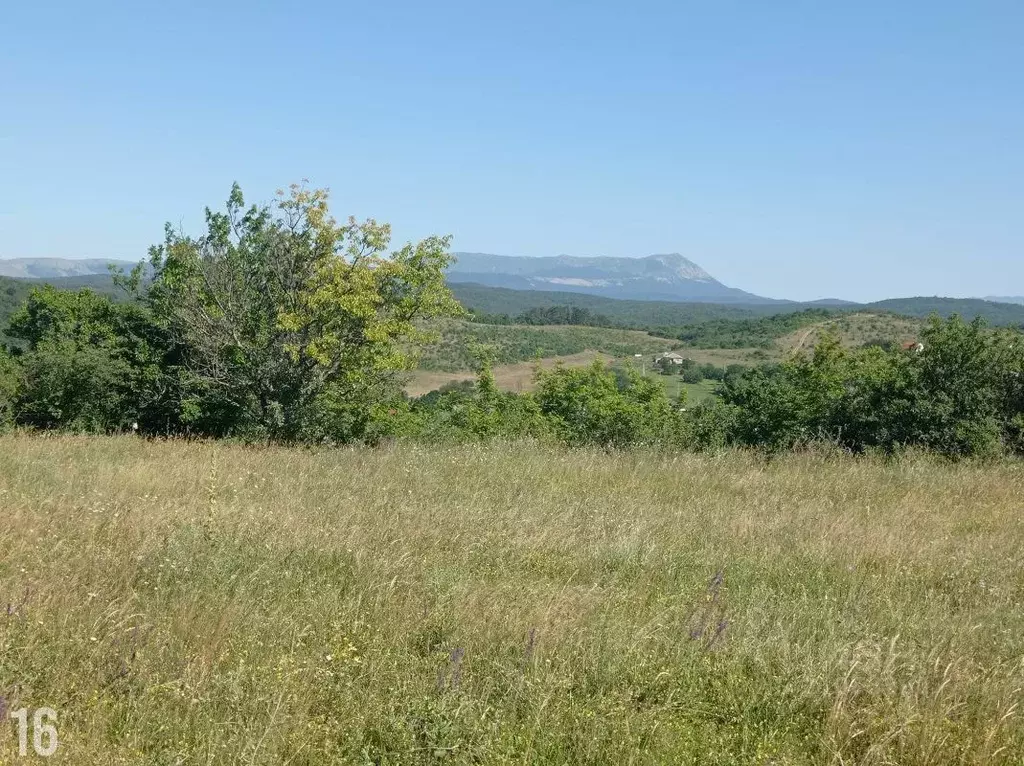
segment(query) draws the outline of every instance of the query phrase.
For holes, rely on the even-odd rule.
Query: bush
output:
[[[686,434],[689,446],[698,451],[715,451],[723,449],[731,443],[737,416],[736,408],[718,400],[704,402],[688,411]]]
[[[161,326],[167,328],[182,351],[181,364],[197,394],[188,401],[191,424],[206,433],[260,440],[339,443],[376,439],[375,413],[388,410],[400,394],[397,374],[413,366],[419,346],[430,337],[419,323],[463,313],[444,283],[444,270],[450,262],[447,237],[431,237],[389,253],[390,227],[373,221],[338,223],[329,212],[327,192],[294,186],[273,204],[247,207],[236,184],[223,213],[206,212],[206,231],[192,238],[166,227],[164,243],[150,249],[151,280],[143,297]],[[132,287],[140,285],[142,266],[131,275]]]
[[[1006,381],[1000,360],[1001,354],[999,337],[983,332],[984,322],[979,318],[969,324],[955,316],[944,322],[934,319],[922,336],[926,351],[911,355],[910,373],[905,400],[912,405],[911,421],[918,441],[924,446],[944,454],[958,456],[994,454],[1000,448],[1000,388]]]
[[[842,349],[835,337],[823,337],[810,358],[800,357],[775,367],[761,367],[727,379],[722,392],[723,401],[735,409],[731,437],[737,443],[777,450],[821,439],[857,451],[876,449],[888,452],[918,446],[951,457],[995,455],[1004,448],[1020,450],[1022,415],[1021,373],[1024,369],[1019,335],[986,332],[980,319],[968,324],[955,316],[945,321],[933,319],[923,336],[924,351],[886,351],[876,346],[852,352]]]
[[[21,369],[17,360],[0,345],[0,432],[8,430],[14,423],[15,408],[20,387],[21,375]]]
[[[88,290],[69,292],[46,287],[33,290],[25,307],[11,319],[9,334],[25,342],[27,349],[20,357],[20,372],[15,419],[19,424],[40,428],[58,428],[91,432],[126,430],[135,422],[144,430],[159,430],[171,421],[177,426],[176,402],[172,400],[177,389],[172,362],[173,348],[169,339],[145,310],[135,305],[117,304]]]
[[[708,363],[701,366],[700,369],[703,379],[717,381],[723,380],[726,374],[726,370],[713,364]]]
[[[723,380],[741,375],[749,368],[745,365],[739,364],[729,364],[726,368]]]
[[[554,431],[560,439],[570,445],[594,445],[624,447],[646,444],[662,444],[678,442],[682,424],[676,410],[669,401],[663,387],[629,367],[626,371],[627,385],[621,388],[617,383],[616,376],[599,361],[588,367],[571,369],[559,366],[550,372],[539,372],[537,398],[541,413],[550,420]]]
[[[696,366],[693,366],[686,369],[683,369],[681,373],[682,380],[687,383],[696,384],[702,382],[705,377],[701,368]]]
[[[488,362],[481,365],[476,383],[461,382],[447,385],[442,389],[425,395],[414,402],[411,411],[415,419],[415,435],[430,441],[458,442],[500,438],[505,439],[544,438],[549,430],[536,402],[531,396],[498,391]]]

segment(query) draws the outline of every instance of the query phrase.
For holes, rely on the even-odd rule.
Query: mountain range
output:
[[[447,280],[452,283],[470,283],[511,289],[574,292],[621,299],[754,304],[769,304],[786,302],[763,297],[723,284],[694,262],[678,253],[652,255],[644,257],[577,257],[565,255],[550,257],[525,257],[459,252],[454,254],[456,261],[447,271]]]
[[[54,258],[15,258],[11,259],[0,259],[0,276],[24,279],[46,279],[87,276],[108,273],[108,264],[113,264],[128,270],[134,266],[134,262],[109,260],[96,258],[87,259]]]
[[[768,298],[723,284],[693,261],[677,253],[634,258],[557,256],[551,257],[522,257],[460,252],[445,276],[459,294],[480,286],[492,289],[486,300],[473,299],[479,309],[485,304],[536,303],[540,293],[549,294],[553,301],[564,303],[572,296],[636,301],[730,305],[758,312],[784,312],[808,307],[851,308],[862,304],[835,299],[801,302]],[[65,287],[91,286],[102,290],[109,280],[95,281],[108,274],[108,263],[128,271],[136,263],[124,260],[52,258],[0,259],[0,276],[24,280],[57,280]],[[1016,315],[1009,305],[1024,306],[1024,295],[980,299],[916,298],[891,300],[868,304],[882,310],[918,314],[926,309],[944,315],[956,311],[966,316],[987,315],[1001,323]],[[510,299],[497,297],[502,290],[516,291],[519,295]],[[527,301],[526,291],[533,293],[535,297]]]
[[[460,252],[452,254],[457,258],[446,274],[449,283],[469,283],[502,288],[580,293],[622,299],[757,305],[783,304],[789,302],[763,297],[723,284],[694,262],[677,253],[634,258],[557,256],[551,257],[522,257]],[[38,258],[0,259],[0,276],[24,279],[61,279],[108,273],[108,262],[128,270],[134,263],[99,259]],[[835,305],[842,302],[829,301],[824,303]]]

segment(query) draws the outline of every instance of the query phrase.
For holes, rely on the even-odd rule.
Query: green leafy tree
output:
[[[694,408],[686,410],[686,416],[684,420],[686,444],[698,451],[717,451],[725,448],[733,442],[736,427],[737,407],[726,404],[717,398],[703,402]]]
[[[184,418],[208,433],[279,440],[344,441],[362,438],[372,431],[373,414],[400,401],[399,374],[414,365],[417,345],[429,339],[419,320],[462,313],[445,285],[444,270],[450,261],[448,237],[432,237],[389,253],[390,226],[372,221],[338,223],[329,213],[327,192],[293,185],[288,195],[281,191],[275,204],[246,207],[240,188],[234,185],[224,213],[206,211],[206,233],[194,238],[167,227],[164,244],[150,249],[152,277],[146,296],[155,316],[181,343],[183,373],[193,394],[183,405]],[[129,281],[137,286],[146,272],[140,264]]]
[[[791,375],[782,366],[765,366],[754,368],[747,373],[729,381],[721,389],[722,402],[734,412],[734,418],[730,425],[730,439],[744,445],[765,447],[772,450],[788,448],[807,435],[807,418],[801,395]]]
[[[726,367],[722,380],[740,375],[741,375],[748,369],[747,365],[739,364],[731,364]]]
[[[671,404],[662,385],[631,368],[626,370],[626,385],[620,388],[615,373],[606,368],[599,360],[592,365],[581,368],[556,367],[550,371],[538,371],[536,396],[541,411],[551,422],[556,434],[569,445],[595,445],[625,447],[643,444],[672,443],[680,439],[681,425],[676,408]]]
[[[21,368],[16,358],[0,345],[0,432],[8,429],[14,424],[15,408],[20,387],[21,375]]]
[[[1013,345],[1013,333],[991,333],[979,318],[968,324],[956,315],[945,321],[933,317],[923,336],[923,352],[869,348],[846,352],[834,337],[823,337],[810,357],[799,357],[774,368],[760,368],[727,380],[722,393],[724,402],[734,408],[733,438],[740,443],[780,450],[808,440],[827,439],[857,451],[874,448],[892,451],[915,445],[952,457],[994,455],[1006,445],[1016,449],[1021,431],[1020,350]]]
[[[683,381],[690,384],[698,384],[704,380],[704,372],[701,366],[691,366],[681,370],[681,376]]]
[[[791,448],[797,444],[820,439],[835,439],[841,432],[844,425],[840,416],[850,367],[848,356],[835,336],[825,335],[809,357],[801,355],[778,366],[754,368],[741,375],[729,376],[724,383],[721,393],[724,403],[734,409],[733,436],[739,443],[776,450]]]
[[[878,346],[871,346],[860,350],[853,357],[851,370],[845,386],[846,391],[834,420],[842,443],[854,451],[861,451],[871,448],[892,452],[904,446],[920,442],[915,411],[917,397],[913,367],[914,359],[911,355]]]
[[[491,439],[545,438],[550,432],[535,399],[527,394],[499,391],[492,371],[494,349],[488,346],[477,346],[474,350],[477,360],[477,378],[474,384],[463,383],[450,386],[444,390],[423,396],[412,409],[420,418],[419,435],[433,441],[455,441]]]
[[[136,423],[144,430],[159,430],[166,426],[177,429],[169,394],[174,385],[165,372],[172,343],[164,331],[155,325],[145,308],[129,304],[118,304],[87,289],[71,292],[46,286],[32,291],[25,306],[11,318],[9,333],[26,344],[26,349],[20,358],[21,376],[15,416],[18,423],[39,428],[61,428],[96,432],[126,430]]]
[[[955,314],[945,322],[934,316],[923,334],[924,351],[914,356],[912,386],[909,391],[913,397],[913,419],[923,445],[945,454],[955,456],[994,454],[1001,447],[1000,411],[1005,383],[999,337],[985,330],[984,320],[978,317],[968,324]]]
[[[1010,449],[1018,453],[1024,453],[1024,332],[1010,330],[1004,330],[997,336],[996,347],[999,375],[1001,381],[999,403],[1000,415],[1003,431],[1002,437],[1005,445]]]
[[[968,324],[955,314],[946,321],[934,316],[922,336],[924,351],[885,351],[878,347],[861,350],[847,384],[847,393],[843,406],[844,440],[855,449],[874,447],[890,452],[906,446],[918,446],[952,457],[992,455],[1002,450],[1008,406],[1007,386],[1009,381],[1003,342],[998,335],[987,330],[979,318]]]

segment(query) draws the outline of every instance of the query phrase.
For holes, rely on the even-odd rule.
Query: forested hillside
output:
[[[860,312],[889,313],[927,319],[933,312],[946,319],[955,313],[967,319],[979,316],[995,326],[1024,326],[1024,306],[973,299],[917,297],[893,299],[866,304],[827,305],[792,302],[767,305],[686,303],[622,300],[576,293],[516,290],[469,284],[453,284],[450,288],[462,305],[480,314],[515,316],[534,309],[567,306],[586,309],[609,320],[617,325],[638,328],[680,328],[712,320],[754,318],[806,311],[811,309],[838,312]]]
[[[934,313],[944,318],[957,314],[969,320],[979,316],[994,326],[1024,326],[1024,305],[987,300],[932,297],[895,298],[867,304],[845,303],[838,305],[818,303],[781,302],[773,304],[725,304],[624,300],[571,292],[518,290],[460,283],[448,285],[461,305],[490,323],[524,323],[533,324],[562,323],[550,317],[538,318],[536,311],[554,309],[571,316],[571,310],[586,310],[595,321],[567,321],[563,323],[620,326],[639,329],[679,328],[679,332],[694,325],[721,320],[769,317],[813,310],[840,313],[858,312],[887,313],[924,319]],[[0,297],[0,318],[5,307],[24,299],[29,286],[47,283],[62,289],[85,287],[116,297],[124,295],[107,274],[45,279],[13,279],[0,276],[0,290],[10,293],[6,299]],[[535,319],[524,322],[518,318],[532,313]],[[22,296],[17,301],[12,295]]]
[[[786,311],[790,308],[789,304],[747,306],[659,301],[622,300],[571,292],[517,290],[470,284],[451,284],[450,288],[461,304],[472,311],[487,314],[514,316],[533,309],[569,306],[588,309],[622,324],[635,327],[674,326],[716,318],[739,318],[768,315]],[[798,304],[793,304],[794,310],[800,308]]]
[[[980,317],[995,326],[1024,326],[1024,305],[1019,305],[976,299],[967,299],[936,297],[911,297],[890,299],[867,304],[866,309],[924,318],[934,314],[946,318],[956,314],[968,320]]]

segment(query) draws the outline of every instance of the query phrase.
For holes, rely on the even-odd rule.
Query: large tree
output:
[[[414,364],[417,345],[427,339],[419,320],[462,313],[445,284],[444,271],[450,261],[448,237],[431,237],[389,253],[390,226],[372,221],[338,223],[329,213],[327,192],[294,185],[270,205],[245,206],[241,189],[234,185],[225,212],[206,211],[206,233],[192,238],[167,226],[164,244],[150,248],[148,299],[155,317],[183,344],[183,371],[191,397],[182,404],[185,417],[207,432],[260,438],[344,441],[365,436],[376,409],[397,393],[397,375]],[[135,272],[136,281],[145,274],[142,268]]]

